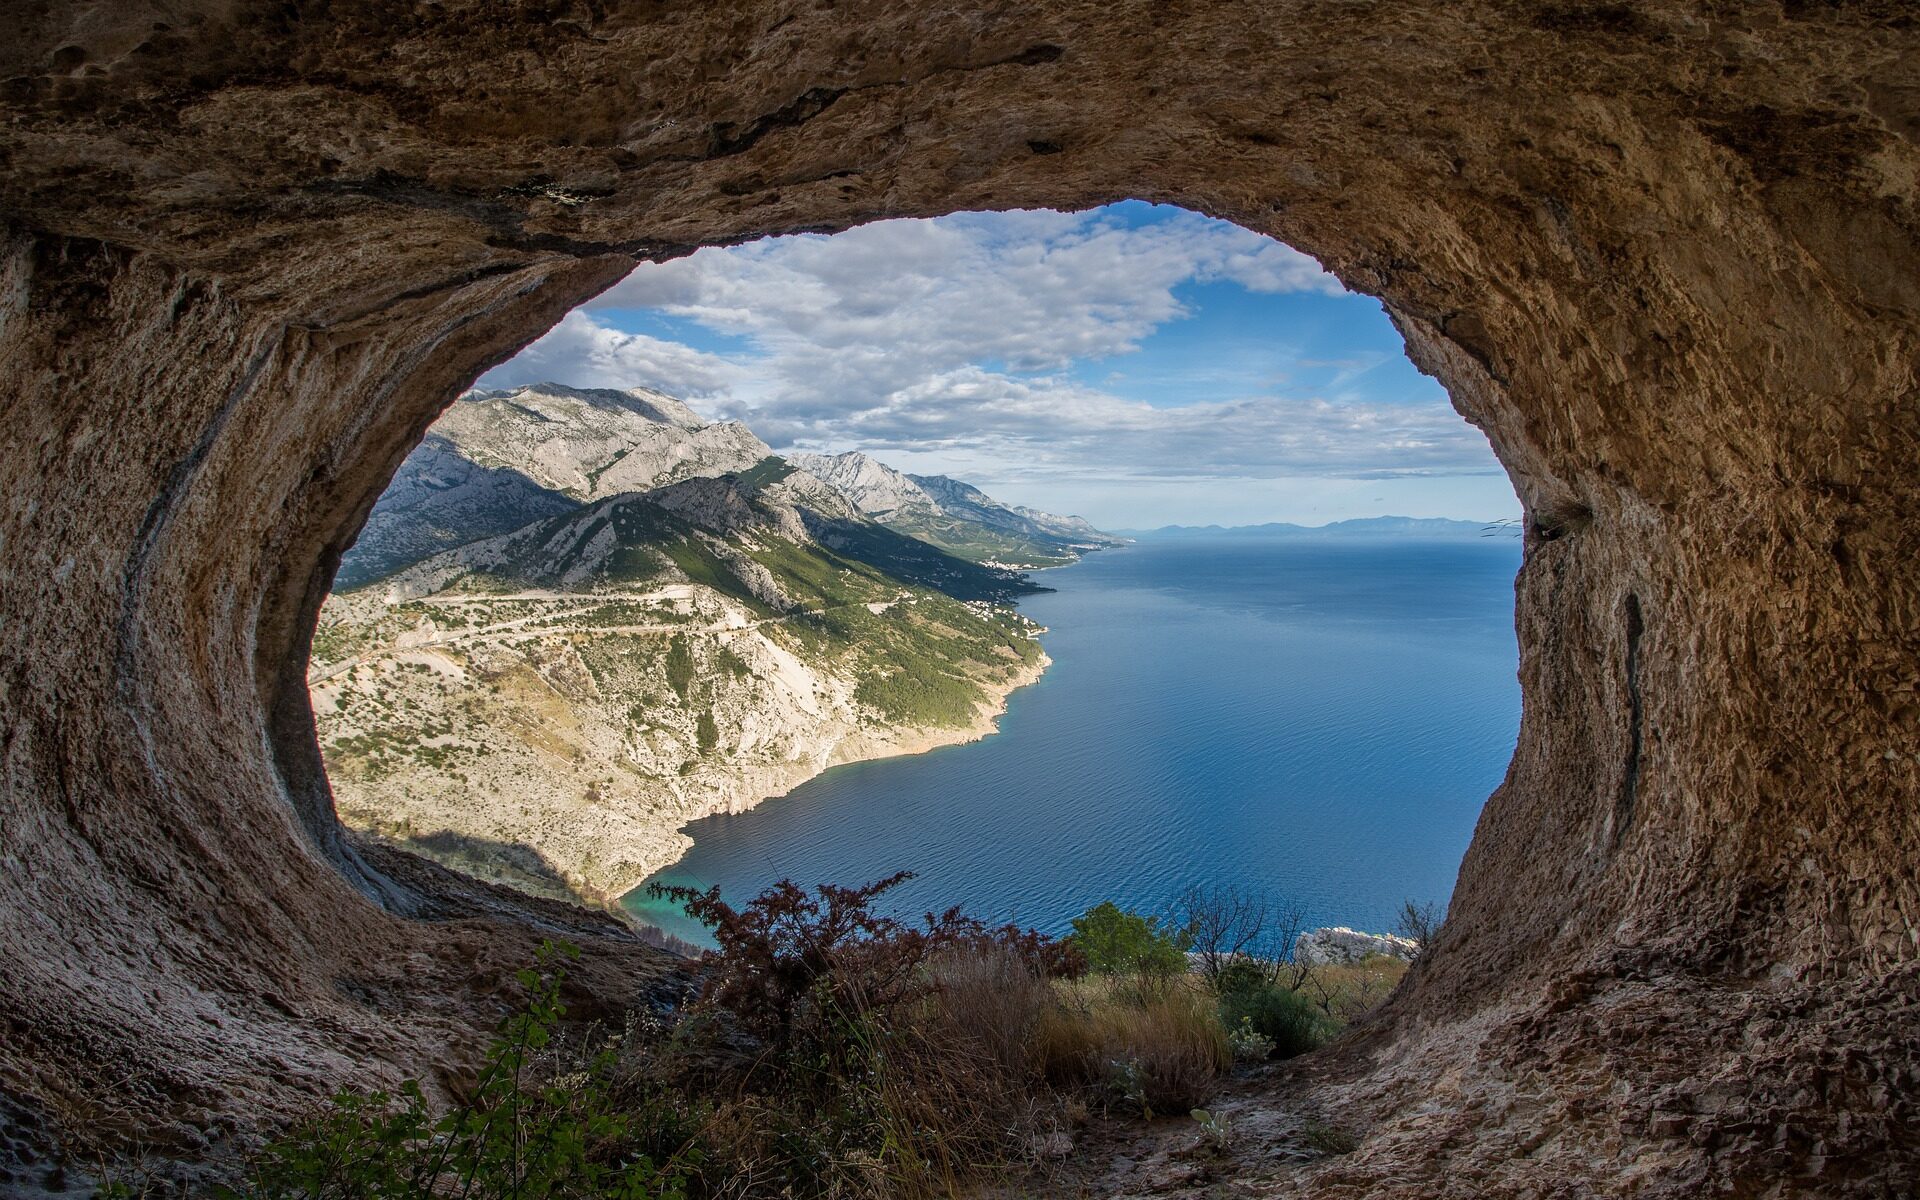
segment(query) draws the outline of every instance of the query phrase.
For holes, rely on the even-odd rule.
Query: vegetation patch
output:
[[[1064,941],[1012,926],[992,927],[953,910],[910,921],[881,912],[881,903],[911,876],[904,872],[862,887],[776,885],[738,909],[712,890],[654,887],[708,926],[718,947],[695,966],[691,1001],[670,1014],[639,1013],[617,1029],[563,1025],[564,950],[544,949],[538,966],[519,975],[525,1006],[501,1027],[476,1083],[445,1111],[434,1110],[416,1082],[390,1093],[345,1093],[257,1155],[247,1183],[226,1195],[254,1200],[463,1197],[623,1197],[629,1200],[682,1200],[693,1197],[946,1197],[998,1179],[1015,1187],[1047,1146],[1096,1108],[1122,1121],[1191,1114],[1202,1138],[1194,1152],[1226,1154],[1235,1135],[1231,1121],[1204,1108],[1232,1068],[1238,1046],[1222,1014],[1239,1012],[1242,1026],[1258,1022],[1277,979],[1269,964],[1230,958],[1219,972],[1169,968],[1168,945],[1185,957],[1206,934],[1174,914],[1152,918],[1105,903],[1087,912]],[[1317,1154],[1347,1153],[1358,1141],[1343,1129],[1309,1121],[1302,1143]]]
[[[667,543],[660,548],[691,581],[711,588],[744,604],[761,616],[773,615],[773,610],[737,575],[733,569],[700,538],[691,536]]]
[[[664,659],[664,670],[669,685],[683,703],[688,699],[697,673],[689,639],[684,636],[675,636],[670,643]]]
[[[757,490],[770,486],[794,474],[798,469],[782,457],[768,456],[748,470],[738,473],[735,477],[738,482],[750,489]]]

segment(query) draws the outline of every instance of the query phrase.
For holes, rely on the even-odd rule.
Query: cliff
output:
[[[748,475],[691,478],[649,492],[621,495],[441,554],[330,601],[320,616],[310,685],[323,749],[343,822],[471,873],[541,894],[612,900],[679,856],[689,843],[678,828],[699,816],[745,809],[838,763],[920,750],[988,734],[1008,692],[1037,678],[1046,663],[1029,622],[995,600],[1020,591],[1018,578],[959,561],[866,522],[836,491],[773,460]],[[963,603],[927,580],[973,598]]]

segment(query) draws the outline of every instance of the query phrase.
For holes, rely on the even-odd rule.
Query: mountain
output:
[[[376,507],[378,545],[349,554],[362,571],[324,605],[314,637],[309,689],[338,812],[348,825],[474,874],[543,894],[611,900],[684,853],[686,822],[778,795],[836,763],[921,750],[990,733],[1008,692],[1037,678],[1047,663],[1034,626],[1007,603],[1038,588],[1019,573],[956,556],[871,518],[844,491],[776,455],[739,425],[709,424],[668,397],[545,386],[469,394],[449,409]],[[648,486],[609,492],[615,479]]]
[[[444,413],[375,505],[355,545],[343,557],[335,588],[360,587],[465,542],[492,537],[608,496],[647,490],[683,480],[749,471],[773,456],[769,447],[740,422],[707,422],[682,401],[653,389],[587,389],[546,383],[501,390],[474,389],[464,394]],[[1119,543],[1081,519],[1003,505],[971,486],[942,476],[908,476],[859,452],[831,456],[795,453],[786,460],[840,493],[879,523],[968,560],[1026,567],[1062,565],[1086,550]]]
[[[579,389],[547,383],[507,390],[472,390],[459,397],[405,462],[374,507],[355,545],[343,557],[335,587],[348,588],[368,583],[453,546],[511,531],[533,520],[571,510],[600,497],[646,489],[687,478],[747,470],[772,453],[764,443],[738,422],[706,423],[680,400],[649,389]]]
[[[580,502],[562,492],[541,486],[522,472],[510,468],[481,466],[450,439],[434,431],[411,453],[375,505],[356,543],[343,557],[334,585],[338,590],[358,586],[464,542],[509,531],[538,518],[575,510]]]
[[[1197,537],[1296,538],[1300,539],[1382,537],[1468,537],[1489,536],[1500,531],[1501,522],[1464,521],[1442,518],[1415,518],[1394,516],[1342,520],[1319,526],[1307,526],[1282,522],[1226,527],[1218,525],[1194,526],[1171,525],[1150,530],[1126,531],[1130,536],[1156,538]]]
[[[755,564],[772,546],[799,547],[815,562],[813,571],[858,569],[887,576],[890,582],[935,590],[962,602],[1003,604],[1041,589],[1017,573],[963,560],[867,519],[841,493],[771,455],[748,472],[687,479],[646,492],[617,495],[443,552],[387,577],[375,591],[384,603],[401,603],[453,589],[492,595],[539,589],[588,596],[664,578],[694,582],[748,603],[783,612],[790,592]]]
[[[581,389],[547,383],[506,390],[474,390],[465,394],[435,423],[434,430],[479,465],[517,470],[539,485],[587,501],[614,494],[644,490],[682,479],[748,469],[772,453],[765,444],[740,422],[706,422],[681,401],[652,389]]]
[[[1106,533],[1097,529],[1087,519],[1077,516],[1060,516],[1025,506],[1015,505],[1009,510],[1029,522],[1035,527],[1053,536],[1087,547],[1104,547],[1124,544],[1127,539],[1123,536]]]
[[[1033,509],[1003,505],[971,485],[943,476],[910,475],[890,468],[859,451],[831,455],[799,453],[788,456],[800,468],[840,489],[865,513],[893,530],[921,539],[966,559],[1028,567],[1060,565],[1073,561],[1084,551],[1120,544],[1123,540],[1101,532],[1079,517],[1060,517]]]

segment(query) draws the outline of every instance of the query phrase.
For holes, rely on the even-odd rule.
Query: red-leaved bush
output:
[[[1074,977],[1085,971],[1085,960],[1071,944],[1011,924],[994,928],[953,908],[913,924],[875,911],[875,900],[914,877],[904,871],[861,887],[818,884],[811,893],[789,880],[780,881],[738,910],[721,899],[718,891],[652,885],[651,894],[673,900],[710,929],[719,948],[702,959],[707,970],[701,1005],[729,1013],[743,1029],[776,1050],[788,1049],[804,1026],[822,1019],[881,1020],[904,1004],[922,998],[939,985],[933,967],[942,957],[966,952],[1011,955],[1039,978]]]

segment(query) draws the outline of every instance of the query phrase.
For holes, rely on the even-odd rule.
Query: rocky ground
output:
[[[1265,1196],[1302,1182],[1316,1167],[1327,1166],[1359,1146],[1359,1132],[1319,1106],[1302,1083],[1299,1063],[1237,1067],[1202,1110],[1144,1117],[1137,1111],[1078,1111],[1081,1120],[1036,1141],[1034,1168],[1020,1177],[998,1181],[980,1190],[981,1200],[1007,1200],[1036,1194],[1103,1198],[1162,1197],[1172,1200],[1213,1200]]]

